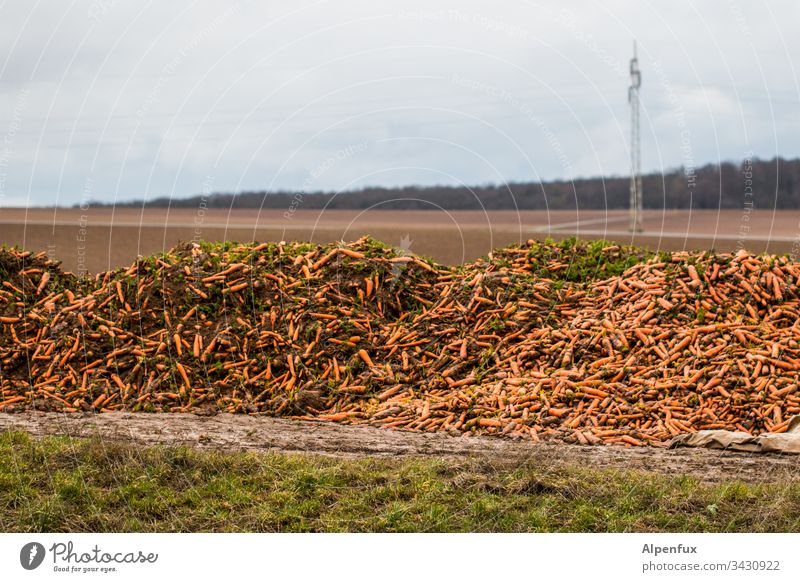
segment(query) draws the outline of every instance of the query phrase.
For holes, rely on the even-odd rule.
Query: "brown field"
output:
[[[66,270],[95,272],[127,265],[139,255],[146,255],[168,249],[179,242],[200,239],[212,241],[233,240],[244,242],[256,241],[301,240],[324,243],[340,240],[353,240],[367,234],[398,247],[407,236],[412,252],[429,256],[442,263],[455,264],[475,259],[496,247],[549,236],[558,239],[575,234],[586,239],[606,238],[621,243],[635,243],[655,250],[710,249],[728,251],[742,246],[753,252],[788,253],[800,247],[800,210],[744,212],[740,210],[706,211],[646,211],[643,231],[633,236],[627,229],[627,211],[550,211],[457,211],[453,212],[405,211],[297,210],[290,220],[281,211],[236,210],[154,209],[28,209],[0,208],[0,244],[15,245],[34,251],[46,250],[54,258],[62,260]]]

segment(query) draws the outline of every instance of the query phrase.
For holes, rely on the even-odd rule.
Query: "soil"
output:
[[[71,414],[30,411],[16,414],[0,413],[0,431],[23,431],[37,437],[52,435],[101,438],[107,441],[121,441],[152,445],[184,446],[229,451],[269,451],[285,453],[317,454],[348,458],[369,456],[387,458],[414,457],[439,457],[452,460],[470,459],[513,464],[531,462],[556,468],[573,466],[651,472],[672,476],[687,475],[704,482],[718,482],[736,480],[748,482],[787,482],[797,480],[800,459],[798,455],[755,454],[699,449],[669,449],[642,447],[599,446],[595,447],[543,442],[517,441],[501,438],[456,436],[390,430],[325,422],[310,422],[242,415],[146,414],[141,413]]]
[[[242,242],[253,241],[306,240],[318,243],[327,243],[342,240],[351,241],[368,234],[393,246],[407,246],[413,253],[430,256],[440,263],[453,265],[471,261],[493,249],[532,238],[562,238],[578,232],[585,239],[604,238],[627,244],[631,243],[657,250],[710,249],[729,252],[743,246],[755,253],[763,252],[782,253],[791,251],[797,234],[800,210],[749,215],[747,235],[741,235],[742,211],[738,210],[649,210],[644,213],[644,233],[633,236],[626,230],[627,210],[597,211],[488,211],[372,211],[299,209],[287,220],[283,210],[170,209],[96,208],[89,209],[3,208],[0,214],[0,244],[18,245],[34,252],[47,250],[49,256],[63,261],[64,269],[76,272],[85,268],[92,273],[129,266],[138,255],[147,255],[167,250],[179,242],[200,239],[208,241],[236,240]]]

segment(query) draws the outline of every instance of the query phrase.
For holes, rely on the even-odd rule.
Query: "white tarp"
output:
[[[800,416],[796,416],[791,419],[786,432],[782,433],[766,433],[756,436],[751,435],[745,432],[720,430],[702,430],[697,432],[678,435],[670,441],[670,448],[681,447],[701,447],[758,453],[774,452],[781,453],[800,454]]]

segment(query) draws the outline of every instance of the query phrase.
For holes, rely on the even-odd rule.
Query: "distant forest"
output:
[[[334,209],[433,210],[440,208],[448,210],[475,210],[614,209],[627,208],[629,196],[629,177],[596,178],[577,179],[573,181],[528,182],[468,187],[446,186],[411,186],[396,188],[371,187],[338,193],[324,192],[263,191],[234,193],[216,193],[205,196],[197,195],[186,198],[159,198],[143,203],[147,207],[197,207],[203,204],[209,208],[258,208],[287,210],[291,208],[315,209],[326,208]],[[710,164],[693,170],[684,168],[643,176],[644,207],[649,208],[699,209],[740,208],[749,205],[759,208],[800,208],[800,159],[789,160],[777,158],[770,160],[746,160],[741,163]],[[119,202],[117,206],[142,207],[143,201]]]

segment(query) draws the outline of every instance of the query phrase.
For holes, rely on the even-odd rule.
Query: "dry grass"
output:
[[[666,477],[627,471],[599,471],[578,466],[554,469],[531,463],[512,467],[486,462],[442,460],[345,460],[299,455],[203,452],[183,448],[143,447],[51,437],[36,441],[21,433],[2,433],[0,445],[0,530],[7,532],[221,531],[496,532],[791,532],[800,529],[800,483],[752,485],[736,482],[708,486],[686,477]]]

